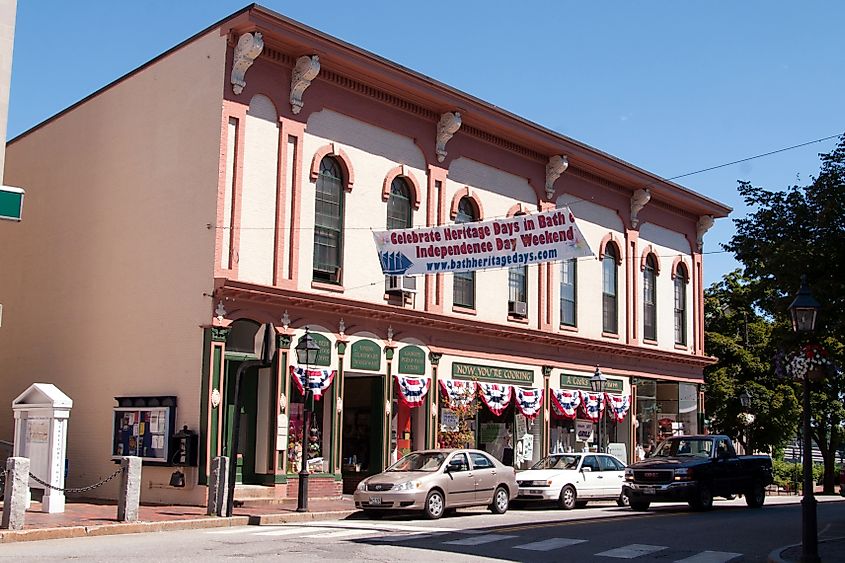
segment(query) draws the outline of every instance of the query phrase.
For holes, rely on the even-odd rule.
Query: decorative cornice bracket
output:
[[[320,70],[319,56],[315,55],[305,55],[298,58],[295,66],[292,72],[290,96],[291,109],[294,114],[298,114],[304,105],[303,98],[304,93],[318,74]]]
[[[552,201],[554,194],[554,183],[568,167],[568,157],[561,155],[555,155],[550,157],[545,170],[546,175],[545,184],[545,191],[547,200]]]
[[[443,162],[447,154],[446,145],[460,127],[462,122],[461,117],[459,112],[447,112],[442,114],[437,126],[436,147],[436,151],[439,162]]]
[[[245,75],[247,71],[261,53],[264,46],[262,33],[256,32],[254,33],[246,33],[240,36],[235,49],[230,81],[235,94],[241,94],[246,84],[245,79]]]
[[[649,189],[645,188],[646,189],[639,189],[634,192],[631,198],[630,211],[631,209],[631,222],[632,228],[636,229],[639,224],[638,214],[642,209],[651,199],[651,193]]]
[[[699,218],[697,225],[697,238],[696,242],[698,251],[701,252],[703,248],[703,239],[706,232],[713,226],[714,222],[714,217],[711,215],[704,215]]]

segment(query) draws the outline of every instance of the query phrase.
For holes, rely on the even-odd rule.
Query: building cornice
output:
[[[341,316],[347,318],[355,316],[378,322],[387,322],[396,327],[401,325],[422,327],[429,331],[435,330],[450,333],[472,334],[489,342],[497,339],[512,342],[523,342],[576,352],[598,355],[617,355],[636,360],[676,366],[682,365],[691,370],[699,370],[716,362],[715,358],[629,345],[619,342],[607,342],[572,335],[546,332],[520,326],[503,325],[464,318],[455,318],[446,315],[374,303],[354,301],[342,297],[297,291],[220,278],[216,280],[215,299],[223,299],[257,307],[297,307],[317,313]]]

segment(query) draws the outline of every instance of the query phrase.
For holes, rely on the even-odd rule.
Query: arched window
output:
[[[614,243],[607,243],[602,263],[603,276],[602,295],[603,331],[609,333],[618,334],[618,309],[617,305],[618,283],[617,279],[618,275],[617,268],[618,250]]]
[[[570,326],[577,326],[577,259],[569,259],[561,262],[560,299],[560,324]]]
[[[643,271],[643,335],[646,340],[657,340],[657,329],[656,302],[657,298],[656,283],[656,262],[653,254],[648,254]]]
[[[410,197],[410,189],[405,179],[401,177],[397,177],[392,180],[390,191],[390,195],[387,201],[387,230],[412,228],[412,209]]]
[[[687,345],[686,315],[686,286],[688,282],[688,273],[685,264],[678,264],[674,282],[674,321],[675,343],[681,345]]]
[[[338,162],[333,157],[324,157],[320,163],[320,170],[316,182],[313,263],[313,278],[318,281],[339,284],[341,279],[343,244],[344,184],[343,172]]]
[[[453,304],[460,307],[475,308],[475,272],[457,272],[453,274]],[[459,202],[457,212],[455,218],[455,223],[459,224],[477,221],[479,218],[479,213],[472,199],[468,197],[463,197]]]

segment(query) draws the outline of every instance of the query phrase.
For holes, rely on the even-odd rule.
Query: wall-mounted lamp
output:
[[[338,414],[341,414],[343,410],[343,401],[342,397],[338,397],[337,400],[336,406],[336,410]]]
[[[279,409],[280,413],[284,413],[286,412],[287,404],[287,398],[284,392],[279,395]]]

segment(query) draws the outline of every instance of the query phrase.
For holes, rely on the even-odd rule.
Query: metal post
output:
[[[302,450],[301,469],[299,473],[297,512],[308,512],[308,482],[309,474],[307,466],[308,451],[310,443],[309,436],[310,432],[311,418],[310,401],[313,391],[306,388],[303,406],[304,422],[302,434]]]
[[[803,498],[801,502],[802,506],[802,548],[801,563],[820,563],[818,552],[817,521],[816,500],[814,495],[812,438],[811,431],[811,397],[809,377],[805,375],[803,385],[803,439],[804,443],[803,466]]]

